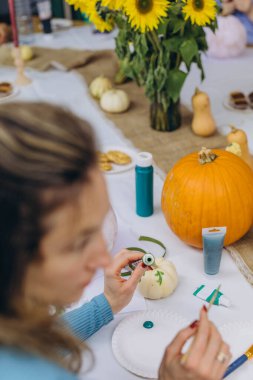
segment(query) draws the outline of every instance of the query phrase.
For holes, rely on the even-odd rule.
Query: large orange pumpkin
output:
[[[168,224],[176,235],[186,243],[195,247],[202,248],[202,228],[218,226],[227,226],[227,232],[224,245],[228,245],[240,239],[251,227],[253,220],[253,172],[245,162],[239,157],[229,152],[220,150],[211,150],[202,147],[202,152],[190,154],[179,160],[168,174],[163,187],[161,203],[163,212]]]

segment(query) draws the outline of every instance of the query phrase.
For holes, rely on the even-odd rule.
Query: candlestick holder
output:
[[[19,86],[24,86],[28,85],[32,83],[32,80],[25,75],[24,68],[24,62],[21,55],[20,47],[19,46],[13,48],[12,54],[17,71],[17,75],[16,79],[15,84]]]

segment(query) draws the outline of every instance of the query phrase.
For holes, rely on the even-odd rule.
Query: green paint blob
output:
[[[147,329],[149,329],[153,327],[154,325],[155,324],[151,321],[146,321],[143,323],[143,327]]]

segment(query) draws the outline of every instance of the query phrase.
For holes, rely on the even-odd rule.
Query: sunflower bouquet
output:
[[[65,0],[87,14],[91,22],[95,24],[96,28],[101,31],[111,31],[116,25],[119,29],[116,39],[116,52],[120,61],[120,74],[136,81],[139,86],[144,86],[145,92],[151,103],[151,125],[155,130],[169,131],[179,128],[181,121],[179,104],[181,90],[193,62],[197,65],[201,72],[201,78],[204,79],[204,72],[201,60],[201,53],[207,49],[204,26],[214,31],[217,26],[216,17],[218,8],[215,0],[99,0]]]

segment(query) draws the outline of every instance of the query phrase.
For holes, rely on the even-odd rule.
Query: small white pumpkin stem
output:
[[[201,151],[198,153],[199,159],[200,164],[204,164],[213,162],[218,156],[214,153],[213,154],[212,150],[205,147],[202,147]]]

